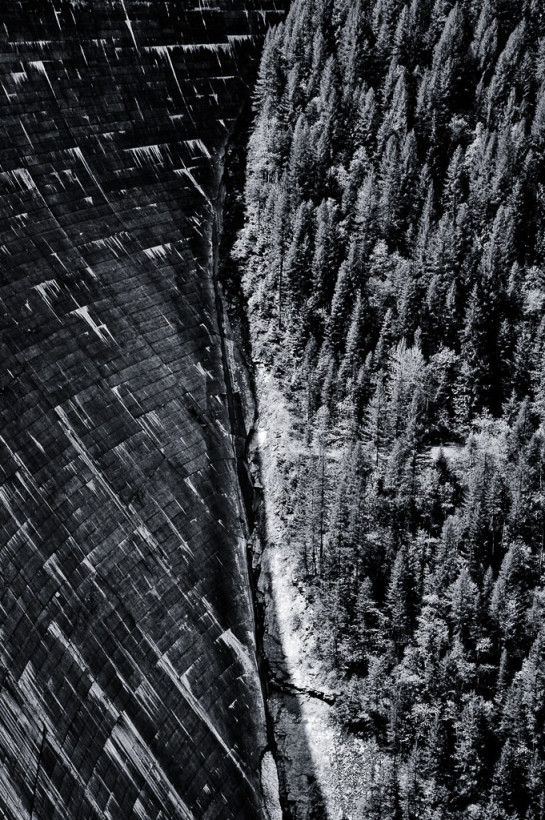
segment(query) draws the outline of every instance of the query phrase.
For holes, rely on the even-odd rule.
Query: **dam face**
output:
[[[264,815],[259,762],[266,745],[262,697],[256,665],[251,601],[247,581],[243,512],[239,496],[227,355],[214,272],[215,227],[224,146],[248,92],[247,77],[267,25],[280,19],[273,2],[156,0],[17,0],[3,4],[0,16],[0,359],[0,816],[9,820],[87,818],[258,818]]]

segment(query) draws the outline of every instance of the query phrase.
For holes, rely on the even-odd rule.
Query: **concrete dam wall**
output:
[[[228,344],[224,339],[214,271],[215,228],[225,143],[248,92],[247,78],[267,25],[280,19],[273,0],[220,0],[216,2],[176,0],[13,0],[0,11],[0,357],[0,816],[6,820],[88,818],[258,818],[264,816],[260,763],[267,744],[262,695],[256,663],[251,599],[247,579],[244,517],[237,478]]]

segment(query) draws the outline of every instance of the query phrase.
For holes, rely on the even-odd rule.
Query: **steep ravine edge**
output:
[[[279,781],[278,762],[278,751],[272,717],[269,710],[269,684],[263,647],[264,616],[258,590],[260,566],[255,560],[256,511],[259,505],[248,460],[248,444],[252,439],[257,418],[257,412],[251,373],[231,330],[226,300],[218,276],[223,217],[226,192],[226,187],[222,180],[219,187],[219,194],[215,205],[212,224],[212,274],[226,390],[226,397],[234,455],[236,461],[238,505],[241,522],[246,539],[246,576],[252,604],[253,620],[252,627],[255,643],[257,668],[259,677],[266,725],[266,744],[260,751],[260,777],[266,820],[290,820],[285,799],[285,790]],[[226,151],[219,159],[219,167],[223,169],[226,156]]]
[[[258,402],[260,374],[252,353],[250,316],[242,288],[240,271],[231,256],[232,245],[242,224],[241,195],[245,181],[245,155],[252,114],[248,101],[236,121],[223,157],[223,183],[215,214],[215,286],[224,344],[223,349],[230,380],[231,397],[237,395],[244,400],[231,402],[231,429],[242,430],[245,442],[241,450],[242,437],[238,438],[237,463],[241,504],[249,537],[247,543],[248,584],[252,595],[257,661],[265,709],[270,759],[274,764],[279,806],[276,814],[284,820],[321,820],[330,816],[323,802],[320,780],[316,773],[304,711],[304,702],[315,695],[322,701],[317,708],[330,709],[331,694],[320,687],[300,688],[292,678],[283,649],[284,640],[282,618],[276,613],[270,555],[275,552],[276,539],[272,537],[264,485],[269,484],[261,463]],[[267,416],[264,407],[260,417]]]
[[[298,435],[299,421],[289,406],[276,379],[257,361],[255,367],[256,398],[259,414],[252,443],[251,465],[262,486],[261,563],[259,594],[264,600],[264,651],[269,684],[269,712],[272,716],[278,749],[278,762],[281,780],[285,788],[289,817],[299,820],[354,820],[360,817],[373,759],[369,742],[346,732],[337,712],[338,693],[343,686],[332,666],[324,662],[318,647],[322,638],[319,601],[312,602],[307,593],[298,557],[290,543],[286,517],[286,505],[290,491],[290,479],[305,444]]]
[[[246,517],[248,582],[252,596],[256,650],[266,718],[268,741],[263,757],[268,753],[275,769],[274,777],[278,799],[273,816],[287,820],[324,820],[351,816],[338,811],[339,806],[347,805],[343,793],[347,784],[337,776],[338,768],[347,765],[347,756],[342,750],[338,753],[339,740],[336,725],[331,730],[329,714],[336,700],[336,691],[323,682],[320,669],[317,679],[307,680],[304,671],[302,680],[284,649],[292,637],[283,612],[277,610],[276,590],[279,583],[274,560],[289,554],[289,543],[279,550],[278,522],[282,517],[276,489],[283,486],[285,478],[278,464],[263,453],[261,424],[269,425],[269,410],[259,363],[253,360],[250,335],[249,317],[243,294],[237,287],[237,270],[226,283],[222,264],[229,265],[230,236],[224,237],[223,254],[218,258],[226,192],[224,184],[216,212],[215,263],[214,275],[226,373],[228,373],[229,409],[232,429],[235,435],[241,513]],[[296,665],[304,670],[313,659],[306,645]],[[360,756],[351,754],[349,769],[351,773],[361,762]],[[284,432],[289,446],[294,429],[291,420]],[[322,735],[326,755],[316,752],[316,742]],[[334,769],[333,787],[329,777],[324,777],[324,767]],[[303,599],[296,590],[298,607]],[[257,409],[261,398],[261,413]]]

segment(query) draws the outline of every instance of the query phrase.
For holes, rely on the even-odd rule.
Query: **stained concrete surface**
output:
[[[248,91],[247,81],[266,26],[280,17],[272,2],[143,2],[139,0],[23,0],[3,5],[0,15],[0,760],[0,815],[8,820],[87,818],[259,818],[263,812],[259,767],[266,742],[245,561],[245,523],[239,493],[213,269],[214,220],[226,139]]]

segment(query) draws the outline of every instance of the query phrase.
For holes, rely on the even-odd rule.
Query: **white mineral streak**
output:
[[[143,678],[138,687],[136,688],[134,693],[140,702],[146,704],[148,712],[151,714],[160,712],[163,705],[161,699],[155,691],[147,678]]]
[[[64,583],[68,583],[67,579],[59,565],[58,560],[55,554],[52,554],[45,562],[43,566],[46,571],[52,575],[52,577],[55,577]]]
[[[133,515],[130,515],[126,507],[117,494],[110,486],[99,469],[96,466],[69,420],[66,412],[60,405],[54,408],[66,436],[81,459],[93,475],[97,483],[101,488],[105,495],[110,498],[117,508],[130,523],[133,523],[134,519]]]
[[[68,153],[78,160],[84,165],[85,169],[103,196],[106,201],[109,199],[91,169],[80,148],[78,147],[68,148]]]
[[[24,190],[36,190],[36,186],[29,172],[23,168],[15,169],[11,172],[15,178],[19,183]]]
[[[213,378],[211,372],[203,367],[201,362],[196,362],[198,363],[193,363],[198,372],[202,375],[211,379]]]
[[[51,279],[33,286],[33,289],[39,293],[42,298],[53,311],[53,301],[59,294],[61,289],[59,284],[55,279]]]
[[[242,665],[246,674],[251,678],[255,678],[257,672],[255,663],[252,659],[248,650],[233,633],[230,629],[223,632],[218,640],[222,640],[225,644],[231,648]]]
[[[190,488],[196,496],[200,499],[200,495],[198,491],[193,483],[189,477],[186,477],[184,480],[185,482]]]
[[[24,82],[28,80],[28,74],[24,71],[19,72],[12,72],[11,75],[13,81],[15,85],[20,85]]]
[[[230,432],[225,426],[219,417],[216,421],[216,425],[224,436],[227,438],[231,438],[231,434]]]
[[[130,414],[146,435],[150,437],[154,442],[158,449],[162,451],[163,445],[162,440],[152,427],[154,423],[162,432],[163,426],[156,412],[153,411],[147,414],[143,412],[137,416]],[[121,386],[112,386],[112,391],[126,412],[130,412],[121,395]],[[134,394],[131,398],[132,402],[141,406]]]
[[[202,51],[208,51],[214,53],[224,52],[231,53],[231,44],[229,43],[222,42],[220,43],[185,44],[180,44],[178,47],[184,52],[193,54]]]
[[[45,450],[41,443],[31,434],[29,434],[31,439],[32,439],[41,452],[45,454]]]
[[[134,530],[135,522],[140,522],[140,526],[145,526],[142,520],[133,507],[125,504],[111,487],[94,463],[70,422],[66,412],[61,406],[57,406],[55,409],[65,433],[76,451],[93,475],[96,482],[106,496],[110,498]],[[180,532],[175,526],[170,517],[158,504],[152,497],[152,502],[156,507],[159,514],[166,524],[176,536],[182,550],[192,556],[193,552]],[[114,394],[119,398],[118,392],[120,388],[113,388]],[[177,501],[176,504],[184,515],[185,511]],[[0,498],[2,498],[2,488],[0,488]],[[151,428],[147,424],[146,432]],[[160,557],[155,553],[157,560]],[[73,402],[68,403],[73,407]],[[143,422],[142,418],[137,421]]]
[[[3,83],[1,83],[3,91],[7,98],[10,104],[13,98],[17,98],[17,92],[8,92]]]
[[[184,143],[194,150],[196,150],[204,155],[207,159],[211,159],[212,156],[202,139],[193,139],[189,140],[185,140]]]
[[[150,259],[166,259],[169,253],[172,249],[172,243],[165,243],[143,249],[143,253]]]
[[[80,652],[63,633],[56,622],[52,622],[48,627],[48,631],[69,653],[72,658],[83,672],[88,672],[88,667]]]
[[[168,527],[178,539],[179,544],[186,553],[193,557],[195,554],[181,533],[174,524],[170,516],[165,513],[156,501],[152,498],[152,502],[156,507]],[[186,512],[177,500],[175,504],[185,516]]]
[[[232,34],[227,35],[229,42],[254,42],[255,40],[254,35],[248,34]]]
[[[24,40],[20,41],[20,45],[31,50],[35,48],[42,50],[50,46],[53,41],[49,40]]]
[[[211,208],[213,207],[210,199],[195,179],[189,169],[186,168],[182,169],[178,169],[174,172],[179,175],[185,175],[196,189],[203,197]]]
[[[66,272],[70,273],[70,271],[60,257],[58,253],[54,252],[51,253],[51,254]]]
[[[141,167],[147,163],[153,164],[161,164],[163,161],[163,156],[161,146],[157,144],[150,145],[138,146],[132,148],[126,149],[134,158],[136,163]]]
[[[245,772],[236,754],[224,740],[214,725],[208,714],[192,691],[188,676],[190,670],[180,676],[173,666],[167,654],[161,655],[160,650],[156,646],[156,650],[160,656],[157,665],[165,671],[180,693],[191,707],[195,713],[207,727],[250,786],[252,785]]]
[[[183,92],[180,85],[170,54],[169,50],[167,48],[166,53],[166,57],[170,67],[173,76],[180,94],[183,99]]]
[[[123,239],[127,240],[130,239],[130,235],[126,232],[119,232],[121,233],[110,235],[112,236],[101,237],[98,239],[92,240],[84,247],[91,248],[91,247],[109,249],[117,259],[121,255],[128,255],[125,247],[123,243]],[[91,269],[87,268],[88,271],[92,273]]]
[[[91,329],[102,341],[106,342],[108,341],[107,336],[113,341],[115,340],[105,324],[97,324],[90,315],[88,306],[84,306],[78,308],[71,312],[84,320],[88,324]]]
[[[125,22],[129,31],[134,44],[136,50],[139,51],[138,45],[136,41],[132,26],[125,4],[124,0],[121,0],[121,4],[125,15]]]
[[[22,130],[25,136],[25,137],[30,145],[33,146],[33,143],[30,137],[24,124],[21,119],[22,118],[19,118],[19,122]]]
[[[44,62],[40,60],[41,61],[34,61],[29,63],[29,66],[37,71],[44,76],[49,86],[54,97],[56,97],[56,95],[45,67]]]
[[[18,530],[22,529],[25,525],[17,516],[18,511],[15,503],[15,499],[10,497],[13,494],[5,487],[0,487],[0,501],[4,506],[8,512],[13,521],[16,523]]]
[[[132,808],[133,813],[144,820],[146,820],[148,816],[147,810],[145,808],[140,798],[137,799]]]
[[[194,815],[182,799],[174,790],[169,780],[168,775],[163,769],[134,724],[127,715],[123,714],[121,720],[113,727],[110,737],[105,745],[105,749],[111,757],[116,759],[123,769],[127,769],[127,761],[131,762],[138,773],[145,776],[147,784],[162,803],[167,797],[183,820],[195,820]]]
[[[136,527],[135,531],[147,544],[150,548],[154,549],[158,549],[158,543],[149,530],[146,525],[142,523]]]
[[[19,678],[18,685],[29,709],[34,716],[39,716],[40,728],[46,730],[48,743],[56,757],[71,774],[75,781],[80,783],[90,805],[98,816],[102,816],[102,812],[93,796],[92,791],[85,782],[71,759],[68,751],[59,744],[56,735],[56,728],[48,717],[48,711],[41,695],[41,688],[36,682],[36,676],[30,661]],[[39,736],[35,724],[32,728],[27,724],[26,731],[21,736],[21,742],[17,749],[28,748],[29,737]],[[51,796],[58,799],[58,805],[63,805],[63,801],[51,782],[47,785],[51,790]],[[10,743],[20,733],[13,731],[14,726],[9,729]],[[32,752],[32,766],[36,767],[36,751],[35,748]],[[17,724],[20,725],[21,717],[21,711],[17,708]],[[27,811],[15,816],[26,817]],[[4,768],[0,767],[0,779]],[[23,721],[22,728],[26,727]]]

